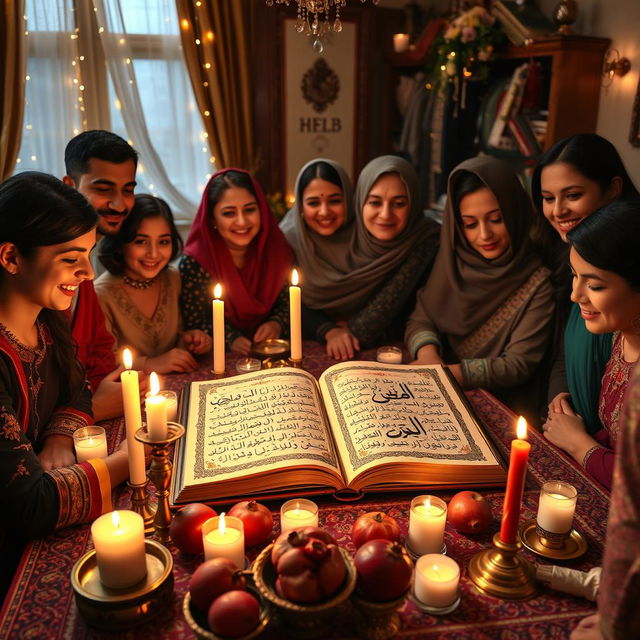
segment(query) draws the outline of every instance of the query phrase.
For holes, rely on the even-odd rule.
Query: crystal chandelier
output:
[[[297,4],[297,20],[295,26],[296,30],[300,33],[304,32],[307,36],[314,36],[313,47],[318,54],[324,50],[323,39],[330,30],[338,33],[342,31],[342,23],[340,19],[340,10],[346,6],[346,0],[294,0]],[[275,3],[289,5],[292,0],[266,0],[267,6],[271,6]],[[373,4],[378,4],[379,0],[372,0]],[[330,15],[333,10],[334,16],[332,21]],[[367,0],[359,0],[363,3]]]

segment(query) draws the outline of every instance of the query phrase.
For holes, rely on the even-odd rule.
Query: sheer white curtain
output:
[[[27,83],[25,122],[19,163],[15,170],[36,169],[64,176],[63,150],[70,138],[80,131],[94,127],[112,130],[128,140],[140,152],[139,192],[150,192],[166,199],[184,228],[193,217],[206,181],[215,169],[200,116],[195,103],[182,55],[174,0],[26,0],[29,36],[27,71],[30,79]],[[95,58],[93,66],[79,56],[88,50]],[[90,107],[92,97],[94,106],[97,95],[100,109]]]

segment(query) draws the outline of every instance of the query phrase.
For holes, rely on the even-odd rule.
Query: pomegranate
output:
[[[273,518],[270,510],[263,505],[255,501],[243,501],[234,505],[229,511],[227,515],[238,517],[243,521],[245,541],[247,546],[254,546],[262,543],[271,537],[273,528]]]
[[[400,528],[396,520],[390,516],[379,511],[366,513],[360,516],[353,525],[351,534],[352,540],[356,548],[358,548],[367,541],[375,539],[385,539],[393,542],[399,540],[401,536]]]
[[[492,520],[492,515],[490,503],[479,493],[474,491],[463,491],[454,495],[448,505],[447,515],[447,519],[452,526],[460,533],[473,534],[478,534],[484,532],[489,526]]]
[[[260,606],[258,600],[251,594],[245,591],[227,591],[214,600],[209,609],[208,616],[209,625],[214,634],[231,638],[237,638],[248,634],[258,625],[260,618]]]
[[[201,529],[204,522],[209,519],[217,515],[216,511],[204,504],[198,503],[192,503],[183,507],[176,512],[171,522],[170,529],[170,535],[175,546],[181,551],[186,554],[194,554],[203,553],[203,541]]]
[[[207,611],[213,600],[225,592],[232,590],[243,590],[245,586],[245,579],[238,567],[229,559],[220,557],[206,561],[195,570],[189,584],[191,600],[195,606],[203,611]]]
[[[400,597],[408,588],[412,579],[413,565],[411,560],[403,546],[398,542],[392,542],[382,539],[368,541],[357,550],[354,560],[358,576],[358,586],[363,596],[371,601],[380,602],[392,600]]]

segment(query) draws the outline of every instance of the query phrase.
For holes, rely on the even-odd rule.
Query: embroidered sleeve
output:
[[[488,365],[488,359],[467,359],[461,361],[462,368],[463,386],[465,388],[485,387],[489,384]]]
[[[179,265],[181,280],[180,307],[182,311],[182,318],[184,330],[195,329],[200,329],[211,335],[212,331],[211,293],[212,283],[210,275],[194,258],[184,255],[181,259]]]
[[[91,416],[77,410],[69,408],[58,408],[54,413],[50,422],[45,429],[44,436],[56,434],[59,435],[64,435],[72,437],[74,432],[78,429],[84,427],[93,422]]]

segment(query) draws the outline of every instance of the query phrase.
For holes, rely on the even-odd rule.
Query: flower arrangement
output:
[[[442,80],[457,78],[461,75],[463,79],[485,80],[488,74],[488,69],[486,62],[492,59],[496,48],[501,42],[503,38],[502,32],[494,17],[483,6],[475,6],[450,21],[445,31],[439,36],[435,46],[436,54],[431,71],[436,78]]]

